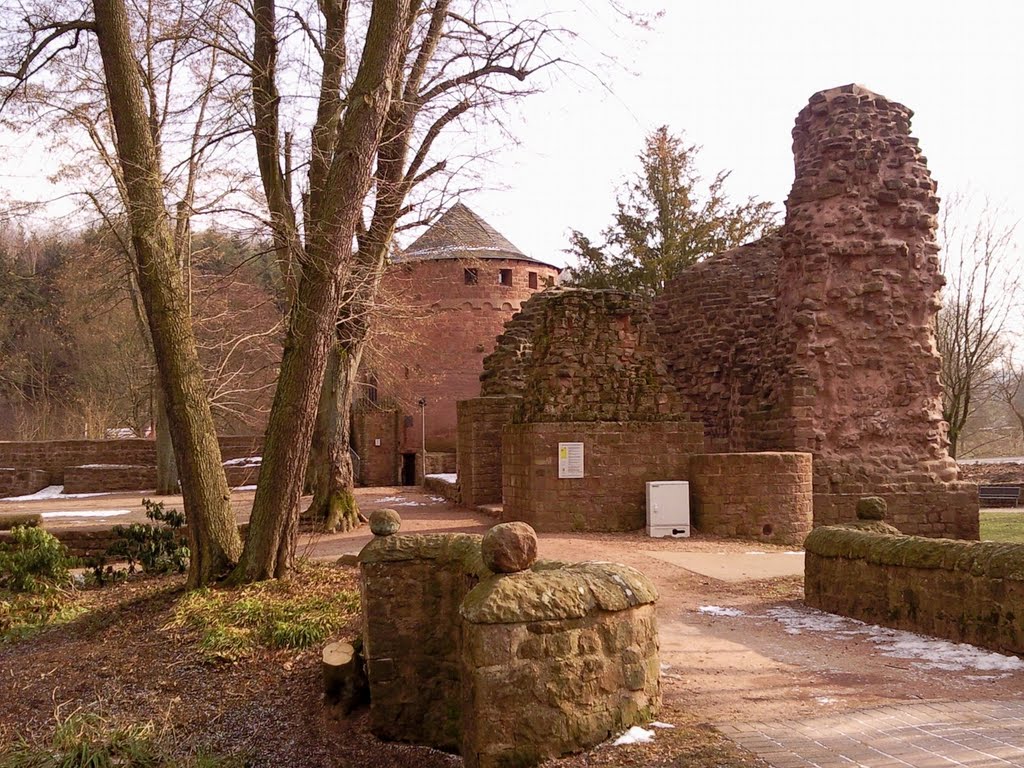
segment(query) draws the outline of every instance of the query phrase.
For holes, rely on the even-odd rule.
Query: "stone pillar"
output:
[[[460,489],[460,501],[465,506],[474,507],[486,504],[501,504],[502,498],[501,440],[503,427],[512,422],[514,412],[523,399],[518,396],[496,396],[475,398],[458,402],[457,459],[457,472]]]

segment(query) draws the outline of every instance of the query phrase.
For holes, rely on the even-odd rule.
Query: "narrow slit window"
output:
[[[466,285],[476,285],[478,282],[478,270],[475,268],[464,268],[464,281]]]
[[[498,283],[504,286],[512,286],[512,269],[501,269],[499,272],[499,276]]]
[[[538,289],[538,274],[532,271],[528,273],[528,284],[530,289]]]

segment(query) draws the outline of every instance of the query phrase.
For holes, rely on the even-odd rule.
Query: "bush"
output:
[[[0,545],[0,588],[14,592],[46,592],[52,589],[68,585],[70,581],[69,567],[74,564],[65,546],[53,535],[38,527],[19,526],[11,530],[12,542]]]
[[[128,559],[130,573],[135,573],[138,567],[147,574],[158,574],[187,571],[191,551],[181,541],[181,530],[185,524],[185,516],[175,509],[165,510],[163,502],[155,502],[143,498],[142,503],[146,510],[146,516],[156,524],[132,524],[128,526],[116,525],[112,532],[120,539],[107,549],[107,556]],[[100,583],[103,563],[101,558],[98,568],[94,567]]]

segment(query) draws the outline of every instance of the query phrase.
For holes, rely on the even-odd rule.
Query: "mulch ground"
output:
[[[460,758],[426,748],[381,742],[369,732],[366,710],[345,718],[323,703],[319,651],[264,651],[257,658],[231,663],[209,663],[199,653],[196,636],[186,629],[169,628],[176,602],[183,594],[181,577],[160,577],[80,592],[76,598],[87,611],[69,624],[55,627],[13,644],[0,645],[0,748],[18,737],[45,740],[58,720],[78,712],[95,713],[115,724],[154,723],[184,755],[202,751],[243,756],[246,765],[360,768],[438,768],[461,765]],[[602,746],[589,753],[553,762],[561,768],[589,766],[678,766],[734,768],[763,765],[690,715],[668,706],[661,717],[679,726],[673,731],[660,731],[654,744],[623,747]],[[356,636],[355,620],[339,635]],[[348,569],[348,577],[355,586],[355,569]]]

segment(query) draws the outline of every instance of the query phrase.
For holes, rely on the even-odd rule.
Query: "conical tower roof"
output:
[[[529,257],[466,205],[459,202],[446,211],[438,220],[405,250],[400,255],[398,261],[438,259],[512,259],[545,264]]]

